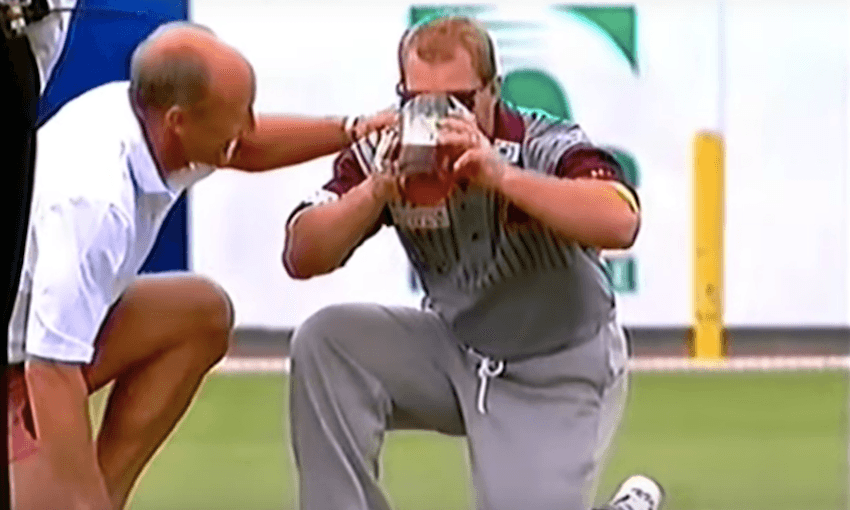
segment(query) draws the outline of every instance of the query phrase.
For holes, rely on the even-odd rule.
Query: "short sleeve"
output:
[[[580,144],[569,149],[561,156],[555,169],[554,174],[560,177],[576,179],[582,178],[606,180],[616,183],[616,188],[623,198],[628,201],[634,210],[640,210],[640,202],[637,192],[625,176],[623,169],[614,156],[607,152],[588,144]]]
[[[74,201],[35,210],[32,222],[34,250],[36,255],[32,278],[32,290],[25,337],[26,354],[68,362],[88,363],[93,359],[95,338],[108,311],[117,297],[119,275],[129,249],[129,221],[110,204],[96,204]]]
[[[300,202],[293,210],[287,219],[287,225],[291,223],[300,212],[312,206],[319,205],[337,200],[346,193],[366,180],[368,172],[375,171],[372,161],[377,150],[378,141],[374,139],[366,139],[357,144],[353,145],[339,154],[333,162],[333,177],[309,197]],[[370,237],[380,229],[381,225],[390,224],[390,216],[386,211],[367,237]]]

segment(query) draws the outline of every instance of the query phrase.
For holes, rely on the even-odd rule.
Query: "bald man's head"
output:
[[[141,108],[164,110],[175,105],[187,108],[194,106],[205,98],[223,70],[228,72],[237,68],[250,76],[251,86],[255,87],[253,70],[244,57],[236,50],[222,41],[208,27],[188,22],[172,22],[160,26],[138,45],[131,58],[130,78],[134,99]]]
[[[148,134],[157,140],[155,144],[165,154],[164,158],[176,161],[171,166],[179,166],[186,162],[200,162],[218,166],[226,164],[238,143],[239,138],[253,128],[254,121],[252,108],[256,91],[255,75],[251,66],[242,54],[219,39],[206,27],[184,22],[176,22],[161,26],[139,45],[133,54],[131,62],[131,96]]]

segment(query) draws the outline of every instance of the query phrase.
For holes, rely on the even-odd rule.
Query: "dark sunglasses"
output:
[[[452,96],[466,108],[472,112],[474,109],[476,97],[478,93],[486,87],[486,85],[477,88],[466,90],[446,91],[445,94]],[[414,98],[427,92],[413,92],[405,89],[399,84],[396,91],[400,99],[400,105],[402,106]]]

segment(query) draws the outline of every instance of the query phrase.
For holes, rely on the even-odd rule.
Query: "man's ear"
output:
[[[186,115],[185,111],[179,105],[172,105],[166,112],[164,116],[164,121],[167,128],[179,135],[184,135]]]
[[[501,99],[501,92],[502,80],[501,76],[495,76],[490,82],[488,86],[489,92],[493,99],[494,103],[498,103]]]
[[[496,76],[491,80],[490,87],[491,92],[494,96],[499,97],[501,93],[502,80],[502,76]]]

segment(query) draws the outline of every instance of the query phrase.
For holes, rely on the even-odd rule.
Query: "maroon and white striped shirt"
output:
[[[394,226],[426,293],[425,306],[438,311],[461,343],[493,357],[512,359],[550,352],[589,340],[614,314],[615,302],[606,271],[597,249],[580,245],[557,234],[494,192],[471,187],[458,189],[442,204],[431,207],[415,207],[404,203],[390,204],[368,238],[384,224]],[[592,178],[616,180],[627,186],[637,204],[637,195],[625,180],[621,167],[612,155],[594,146],[577,124],[562,122],[541,112],[520,110],[499,104],[493,147],[509,162],[528,171],[568,178]],[[333,178],[312,198],[303,202],[294,212],[335,199],[363,181],[369,173],[380,171],[381,153],[392,133],[381,133],[361,141],[339,155],[335,161]]]

